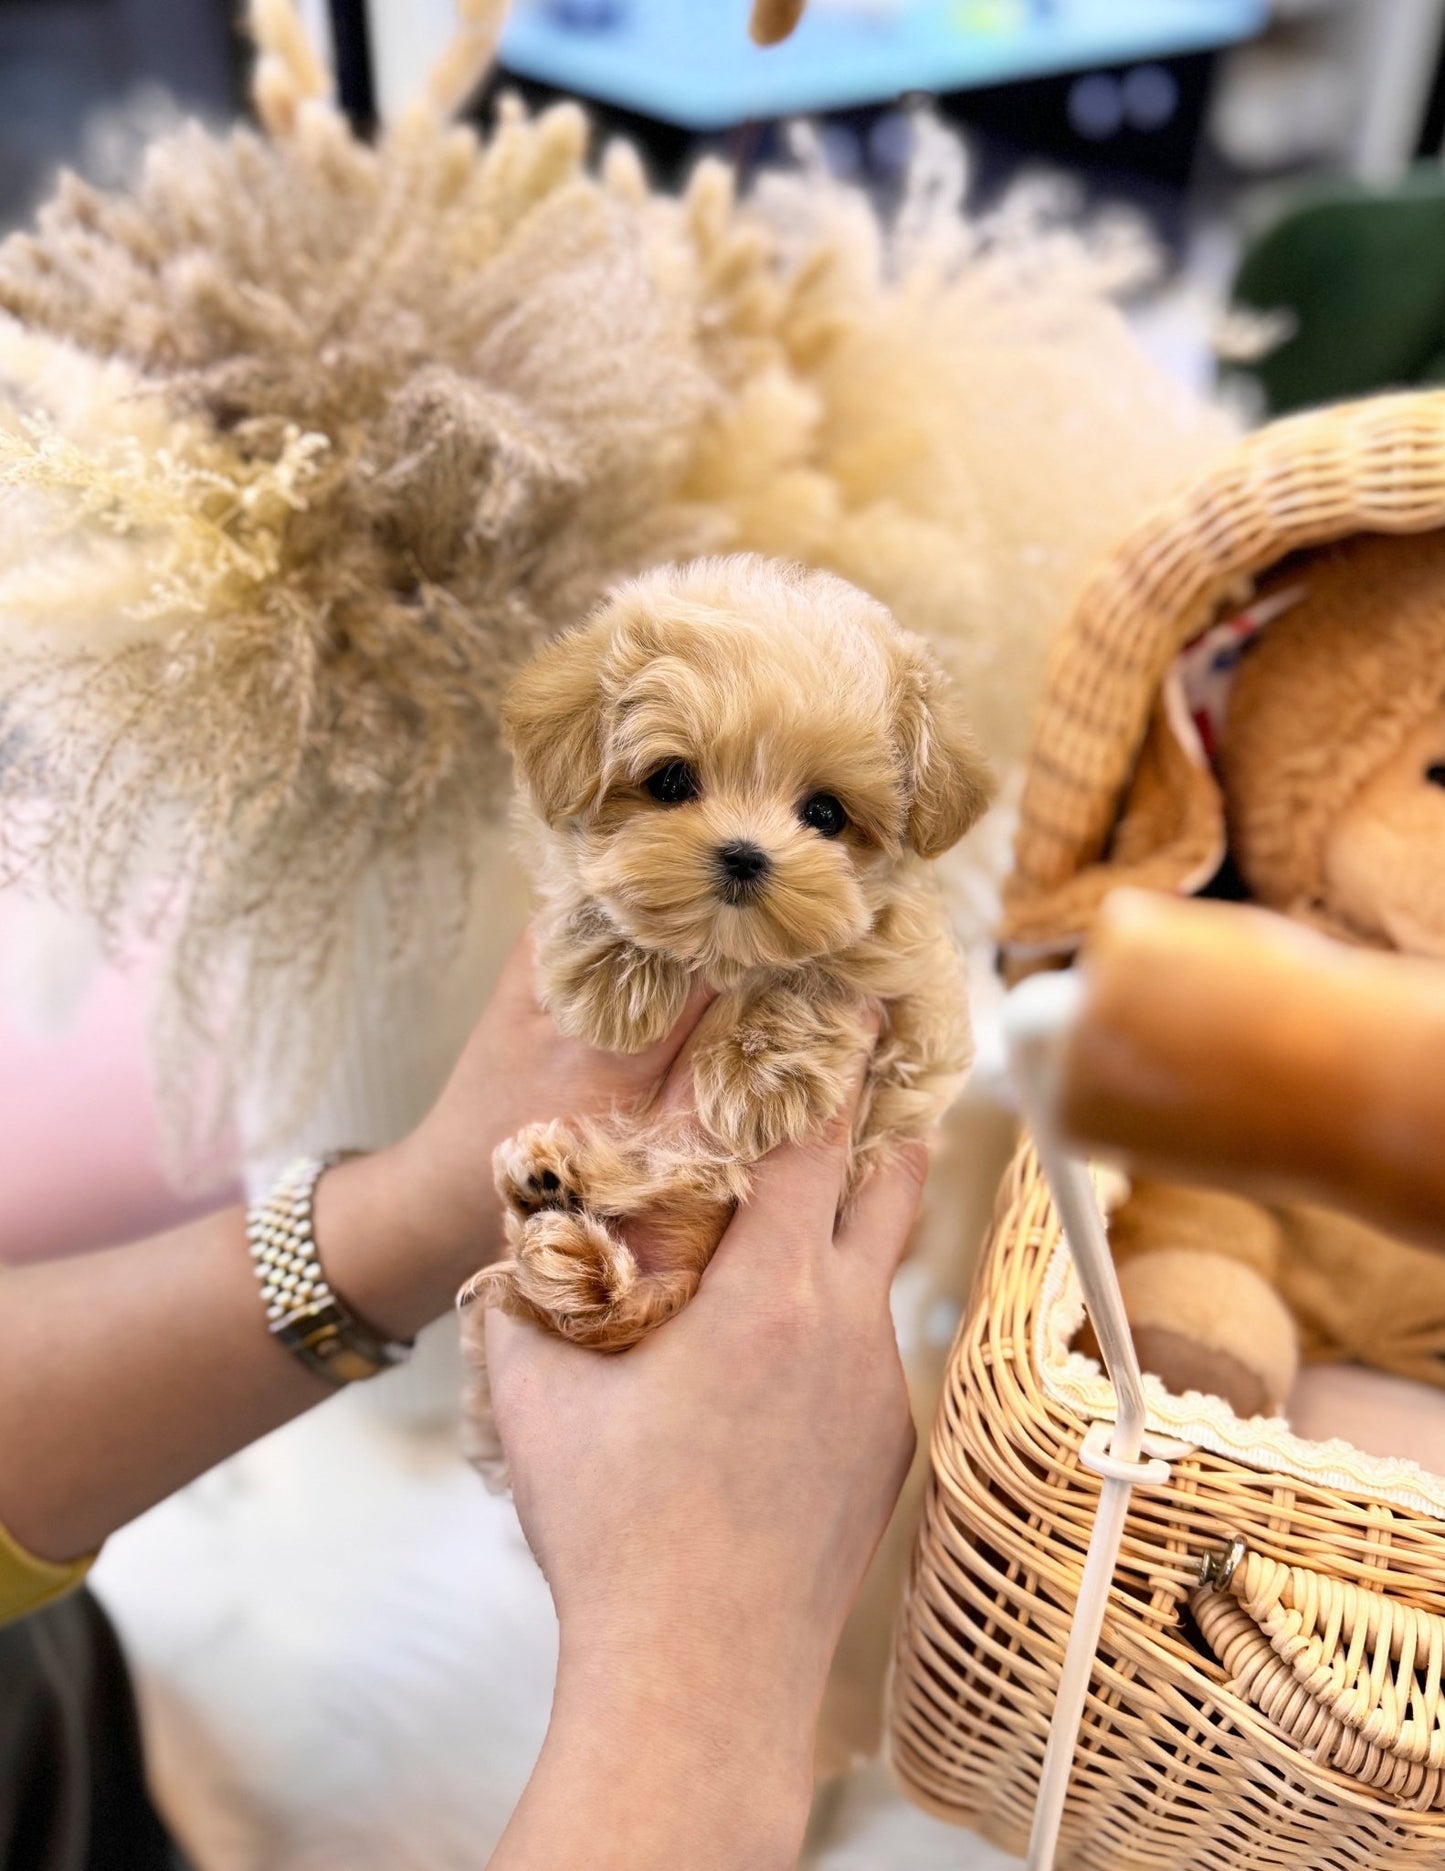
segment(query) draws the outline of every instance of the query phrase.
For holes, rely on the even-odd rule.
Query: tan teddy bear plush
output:
[[[1232,855],[1252,899],[1352,942],[1445,958],[1445,533],[1410,537],[1361,536],[1280,567],[1264,590],[1294,587],[1300,594],[1245,650],[1231,691],[1216,757]],[[1111,1239],[1142,1363],[1174,1389],[1220,1393],[1242,1415],[1279,1412],[1286,1403],[1301,1359],[1362,1362],[1430,1383],[1445,1384],[1445,1259],[1327,1211],[1305,1206],[1266,1207],[1228,1195],[1141,1181],[1111,1221]]]

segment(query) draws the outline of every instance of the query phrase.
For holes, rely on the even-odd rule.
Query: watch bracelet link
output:
[[[248,1207],[246,1220],[249,1249],[271,1335],[307,1369],[336,1387],[368,1379],[405,1360],[411,1343],[387,1339],[358,1318],[336,1295],[323,1273],[313,1229],[314,1192],[322,1174],[351,1152],[336,1152],[320,1157],[300,1157],[289,1165],[265,1196]]]

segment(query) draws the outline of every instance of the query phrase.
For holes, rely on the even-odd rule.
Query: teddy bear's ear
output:
[[[503,735],[514,755],[517,773],[547,823],[554,825],[587,809],[596,799],[602,785],[602,753],[600,723],[602,666],[609,634],[597,624],[571,631],[549,644],[520,670],[507,691],[502,708]]]
[[[898,731],[910,787],[907,827],[908,841],[921,857],[931,858],[950,848],[986,810],[993,793],[993,777],[976,743],[955,690],[932,651],[919,639],[910,638],[901,674]]]

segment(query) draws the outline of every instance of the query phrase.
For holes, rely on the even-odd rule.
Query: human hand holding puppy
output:
[[[222,1459],[333,1393],[327,1382],[284,1354],[267,1330],[248,1247],[246,1211],[233,1205],[128,1247],[5,1270],[0,1318],[0,1522],[41,1561],[67,1561],[94,1551],[113,1530]],[[517,944],[441,1098],[413,1133],[392,1146],[338,1163],[315,1185],[315,1230],[329,1282],[360,1315],[388,1337],[407,1338],[452,1309],[459,1284],[499,1252],[503,1233],[490,1171],[491,1149],[520,1125],[560,1110],[596,1115],[659,1090],[669,1104],[686,1097],[685,1045],[709,999],[704,988],[694,991],[674,1028],[645,1052],[616,1058],[562,1035],[537,1005],[531,936]]]
[[[514,947],[441,1095],[416,1130],[384,1152],[347,1164],[348,1176],[328,1175],[317,1188],[325,1223],[341,1232],[354,1216],[398,1206],[385,1192],[395,1183],[406,1189],[404,1213],[414,1264],[441,1261],[430,1309],[415,1317],[393,1309],[381,1315],[390,1329],[406,1335],[451,1306],[462,1281],[503,1252],[504,1237],[491,1166],[494,1150],[521,1128],[564,1111],[585,1119],[665,1094],[670,1105],[680,1102],[685,1074],[674,1070],[712,994],[702,983],[692,984],[672,1026],[652,1045],[627,1055],[609,1052],[562,1033],[538,1001],[535,933],[530,928]]]
[[[687,1303],[756,1163],[777,1145],[815,1135],[841,1106],[867,1000],[882,1006],[882,1027],[856,1110],[840,1197],[845,1207],[869,1169],[899,1144],[922,1136],[950,1101],[968,1061],[969,1036],[962,966],[925,862],[953,844],[987,805],[988,776],[936,658],[864,593],[830,575],[746,556],[663,568],[620,588],[589,623],[547,647],[517,678],[504,711],[522,790],[521,847],[538,884],[538,998],[564,1032],[609,1052],[645,1052],[673,1027],[699,980],[717,993],[691,1035],[693,1107],[683,1114],[639,1100],[609,1116],[533,1123],[495,1154],[512,1259],[480,1276],[476,1291],[519,1317],[585,1344],[614,1351],[632,1343]],[[628,1225],[648,1216],[648,1255],[641,1261]]]
[[[917,1203],[925,1156],[913,1145],[865,1183],[847,1223],[834,1230],[864,1070],[859,1052],[842,1111],[823,1140],[781,1148],[765,1161],[684,1316],[620,1357],[602,1359],[491,1310],[484,1316],[495,1408],[522,1522],[552,1587],[562,1634],[552,1722],[536,1771],[492,1863],[493,1870],[584,1863],[596,1871],[790,1866],[796,1862],[810,1800],[812,1748],[824,1678],[843,1623],[907,1469],[915,1438],[888,1309],[888,1289]]]

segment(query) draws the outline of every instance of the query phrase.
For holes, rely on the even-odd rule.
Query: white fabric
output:
[[[1196,1392],[1174,1397],[1153,1374],[1142,1379],[1149,1430],[1231,1457],[1246,1467],[1287,1474],[1322,1486],[1370,1496],[1434,1518],[1445,1519],[1445,1475],[1432,1472],[1407,1455],[1368,1454],[1338,1434],[1327,1440],[1313,1440],[1283,1418],[1239,1418],[1222,1398]],[[1084,1318],[1082,1293],[1066,1248],[1059,1245],[1046,1269],[1032,1352],[1047,1396],[1090,1420],[1113,1420],[1115,1409],[1114,1387],[1095,1361],[1069,1348]],[[1439,1394],[1410,1386],[1418,1400],[1427,1401]],[[1343,1421],[1334,1412],[1326,1419],[1332,1426]]]

